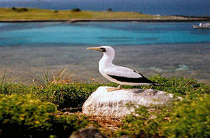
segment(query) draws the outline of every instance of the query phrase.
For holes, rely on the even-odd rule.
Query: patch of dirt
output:
[[[88,120],[99,125],[102,128],[106,130],[110,130],[115,131],[119,129],[122,124],[122,121],[123,117],[118,117],[104,116],[92,115],[90,116],[82,113],[82,108],[80,107],[76,108],[65,108],[61,110],[60,111],[67,115],[70,115],[74,114],[79,115],[84,115],[88,117]]]

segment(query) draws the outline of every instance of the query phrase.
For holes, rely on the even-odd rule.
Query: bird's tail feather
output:
[[[152,85],[155,86],[164,86],[160,84],[158,84],[160,83],[153,82]]]

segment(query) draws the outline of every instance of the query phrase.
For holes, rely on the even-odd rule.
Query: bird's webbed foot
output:
[[[121,85],[117,86],[119,87],[112,87],[107,89],[107,93],[108,92],[119,90],[121,89]]]

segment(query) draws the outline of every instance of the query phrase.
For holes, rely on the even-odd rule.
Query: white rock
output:
[[[168,102],[173,100],[173,94],[167,94],[166,92],[149,89],[144,90],[142,89],[123,89],[111,91],[108,90],[113,89],[113,87],[101,86],[94,92],[91,95],[86,101],[83,105],[82,110],[83,113],[89,115],[113,116],[117,116],[118,117],[123,116],[129,114],[134,111],[134,108],[128,109],[126,105],[128,103],[132,104],[138,107],[138,105],[149,106],[152,104],[167,104]]]

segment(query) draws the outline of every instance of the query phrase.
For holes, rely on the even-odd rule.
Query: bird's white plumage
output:
[[[107,74],[112,75],[118,76],[122,76],[132,78],[136,78],[143,77],[141,75],[137,73],[133,70],[125,67],[117,66],[113,66],[115,67],[109,68],[107,70]]]
[[[154,83],[149,80],[139,73],[131,69],[125,67],[119,66],[114,65],[112,62],[115,56],[115,52],[113,48],[109,46],[99,46],[101,47],[87,48],[90,49],[97,50],[103,52],[103,57],[100,59],[99,64],[99,72],[107,79],[113,82],[117,83],[121,85],[154,85]]]

